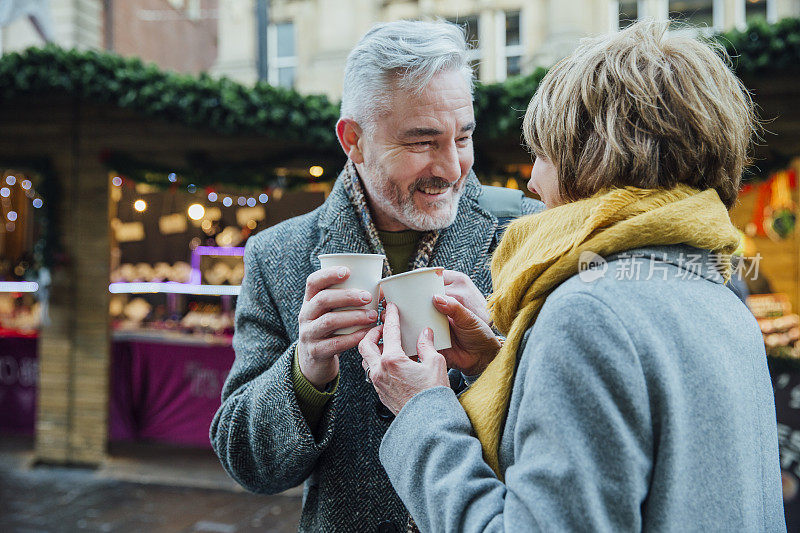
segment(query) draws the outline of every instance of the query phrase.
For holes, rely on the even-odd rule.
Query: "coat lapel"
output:
[[[316,246],[311,253],[310,260],[316,269],[320,268],[318,255],[333,253],[383,253],[371,249],[366,234],[353,206],[346,193],[342,181],[345,176],[339,176],[325,204],[325,210],[320,216],[318,223],[320,231],[320,238]]]

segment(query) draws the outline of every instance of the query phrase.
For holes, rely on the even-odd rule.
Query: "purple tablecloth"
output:
[[[234,359],[234,351],[230,346],[165,344],[156,342],[114,342],[111,377],[110,440],[149,440],[193,446],[210,447],[208,432],[213,417],[220,404],[220,395],[222,386]]]
[[[22,434],[29,435],[33,434],[35,419],[38,375],[37,338],[15,337],[0,337],[0,432],[10,434]]]
[[[112,344],[111,391],[109,410],[109,436],[111,440],[150,440],[192,446],[209,447],[208,430],[214,414],[219,406],[221,388],[235,356],[231,346],[209,345],[189,345],[139,341],[116,341]],[[38,369],[36,338],[0,338],[0,433],[34,434]]]

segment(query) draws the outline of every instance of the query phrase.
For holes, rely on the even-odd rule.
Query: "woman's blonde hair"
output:
[[[666,24],[641,20],[619,33],[583,40],[574,53],[554,66],[543,79],[526,112],[523,128],[525,140],[536,156],[548,159],[557,169],[561,197],[571,201],[589,197],[604,189],[629,185],[644,188],[670,188],[681,182],[699,189],[714,188],[728,208],[734,205],[744,167],[749,164],[752,139],[759,126],[750,94],[728,66],[729,61],[721,46],[684,36],[668,34]]]

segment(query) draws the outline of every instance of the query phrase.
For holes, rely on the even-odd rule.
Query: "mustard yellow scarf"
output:
[[[460,398],[483,448],[484,458],[501,480],[498,458],[500,434],[507,413],[516,365],[516,356],[525,332],[532,325],[547,297],[558,285],[579,272],[579,255],[588,250],[604,257],[644,246],[684,244],[729,255],[736,249],[740,238],[715,190],[700,191],[681,185],[671,190],[627,188],[614,190],[519,219],[510,225],[493,257],[492,270],[494,292],[489,301],[495,326],[507,336],[504,346],[482,375]],[[725,280],[729,279],[730,261],[722,267]]]

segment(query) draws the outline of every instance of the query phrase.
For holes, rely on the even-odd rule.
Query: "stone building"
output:
[[[4,28],[0,12],[0,52],[26,49],[31,46],[41,46],[47,40],[66,48],[91,49],[104,49],[125,56],[139,57],[147,62],[153,62],[163,69],[194,74],[209,71],[217,58],[218,0],[38,0],[29,4],[36,8],[28,8],[19,0],[11,0],[20,6],[13,21]],[[48,31],[40,31],[43,24]]]
[[[499,82],[512,75],[529,73],[536,66],[549,66],[571,51],[580,37],[615,31],[638,17],[651,17],[662,20],[679,19],[704,31],[742,27],[749,18],[759,16],[771,21],[784,17],[800,15],[800,0],[432,0],[221,0],[219,24],[219,55],[212,72],[250,83],[262,78],[273,84],[294,87],[303,93],[323,93],[337,100],[340,96],[344,62],[349,51],[370,26],[380,21],[445,18],[465,25],[472,45],[476,73],[482,82]]]

